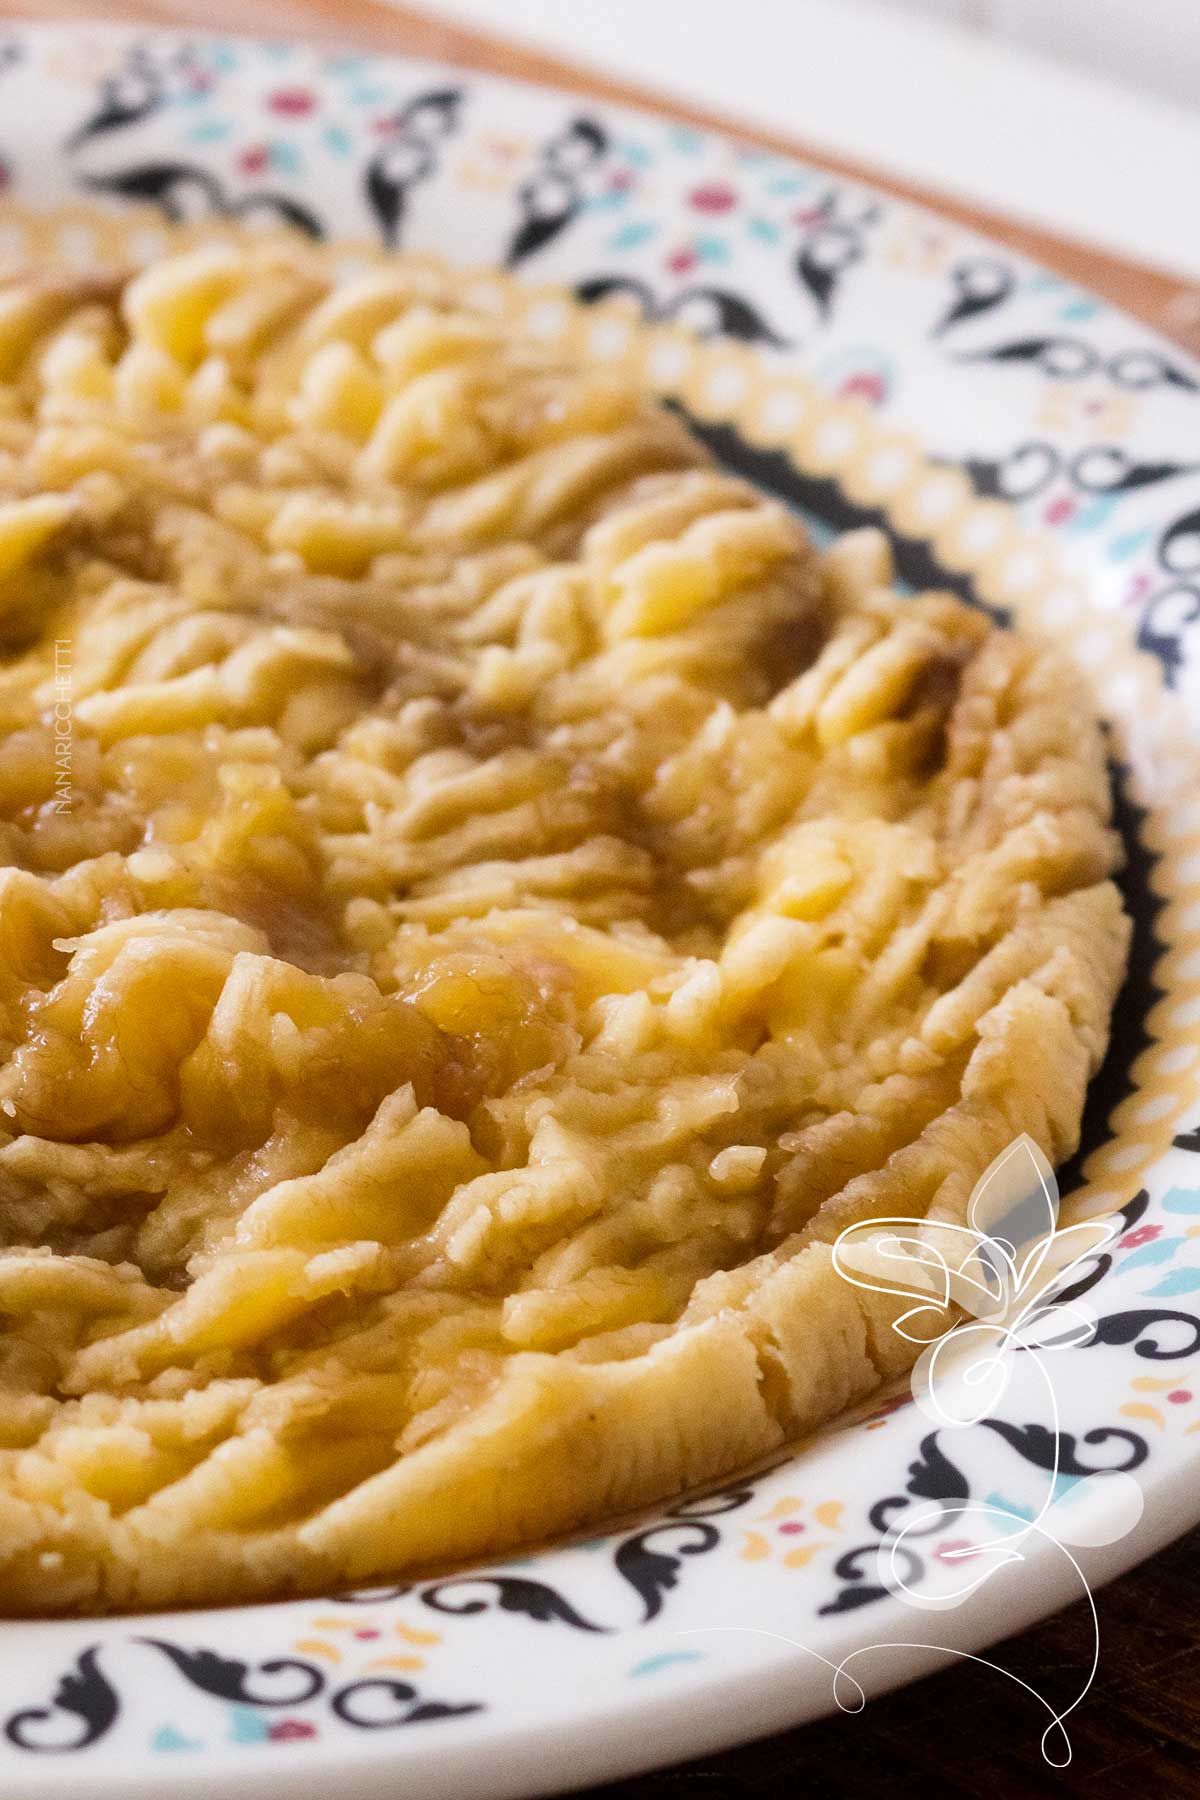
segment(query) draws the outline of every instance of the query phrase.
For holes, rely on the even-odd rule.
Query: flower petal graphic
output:
[[[1135,1529],[1142,1515],[1144,1499],[1141,1487],[1130,1474],[1118,1470],[1094,1473],[1065,1487],[1046,1512],[1043,1528],[1060,1544],[1082,1547],[1098,1547],[1117,1542]]]
[[[1008,1334],[1004,1330],[983,1322],[961,1325],[929,1347],[918,1360],[912,1375],[913,1396],[922,1413],[941,1430],[977,1424],[992,1414],[1002,1398],[1011,1375]]]
[[[1020,1271],[1014,1286],[1024,1289],[1034,1277],[1058,1223],[1059,1193],[1054,1171],[1041,1149],[1028,1134],[1022,1134],[1003,1150],[987,1168],[974,1189],[967,1210],[968,1222],[986,1245],[984,1256],[1002,1283],[1006,1267]],[[1012,1291],[998,1298],[1002,1306],[1016,1298]]]
[[[903,1599],[907,1605],[926,1611],[952,1610],[968,1599],[1004,1566],[1025,1562],[1022,1553],[1000,1541],[946,1547],[938,1559],[941,1567],[954,1572],[955,1579],[951,1587],[917,1588],[909,1586],[904,1577],[903,1538],[899,1537],[880,1546],[876,1558],[876,1580],[890,1593]]]

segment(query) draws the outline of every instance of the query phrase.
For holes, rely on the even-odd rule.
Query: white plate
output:
[[[1080,1273],[1091,1320],[1070,1348],[1006,1350],[994,1410],[975,1426],[937,1425],[904,1395],[821,1434],[772,1468],[594,1538],[385,1591],[270,1607],[0,1627],[0,1787],[9,1799],[74,1791],[97,1795],[519,1795],[642,1769],[854,1703],[853,1674],[872,1692],[1022,1628],[1200,1519],[1200,804],[1193,711],[1200,683],[1200,374],[1184,355],[1086,294],[943,221],[784,158],[619,108],[427,64],[221,39],[72,28],[10,32],[0,47],[0,160],[19,208],[70,210],[38,225],[14,208],[0,226],[0,255],[153,256],[162,232],[118,209],[149,201],[180,221],[262,220],[437,253],[459,265],[508,264],[515,277],[470,279],[473,296],[595,356],[630,363],[684,402],[730,459],[788,495],[821,525],[878,517],[893,536],[907,578],[947,583],[1066,638],[1090,673],[1112,727],[1136,944],[1108,1062],[1093,1086],[1082,1157],[1059,1177],[1076,1216],[1125,1207],[1124,1232]],[[1074,1552],[1086,1472],[1121,1467],[1134,1474],[1145,1511],[1106,1509],[1104,1547]],[[987,1578],[954,1605],[970,1565],[951,1554],[968,1542]],[[896,1559],[908,1592],[880,1568],[907,1525]],[[584,313],[558,287],[607,301]]]

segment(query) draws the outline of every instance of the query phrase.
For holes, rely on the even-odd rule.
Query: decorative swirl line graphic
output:
[[[943,1652],[996,1670],[1025,1688],[1049,1714],[1040,1749],[1048,1765],[1063,1769],[1073,1757],[1065,1720],[1086,1698],[1099,1666],[1099,1622],[1088,1582],[1070,1545],[1095,1547],[1113,1542],[1134,1528],[1142,1512],[1142,1493],[1131,1472],[1148,1453],[1135,1432],[1099,1427],[1078,1440],[1096,1449],[1117,1442],[1124,1459],[1098,1469],[1078,1457],[1075,1435],[1062,1431],[1054,1386],[1040,1353],[1086,1346],[1104,1335],[1105,1324],[1079,1302],[1092,1283],[1083,1270],[1126,1228],[1126,1219],[1091,1220],[1059,1228],[1059,1191],[1052,1168],[1033,1140],[1022,1135],[993,1160],[972,1192],[965,1225],[894,1218],[868,1220],[847,1228],[834,1245],[835,1267],[852,1285],[893,1300],[912,1302],[891,1324],[908,1343],[923,1346],[912,1376],[912,1397],[936,1428],[922,1443],[922,1463],[913,1468],[909,1493],[928,1502],[894,1524],[893,1513],[909,1504],[901,1495],[878,1503],[870,1516],[880,1540],[844,1552],[836,1571],[847,1586],[827,1612],[845,1610],[889,1594],[922,1611],[950,1609],[973,1597],[1000,1570],[1026,1561],[1022,1546],[1036,1539],[1063,1557],[1086,1598],[1092,1622],[1092,1652],[1082,1687],[1066,1705],[1056,1706],[1000,1663],[950,1648]],[[981,1426],[991,1428],[1049,1478],[1033,1516],[999,1500],[972,1501],[968,1482],[940,1448],[941,1434]],[[1014,1425],[993,1417],[1018,1365],[1017,1351],[1044,1389],[1051,1424]],[[861,1710],[864,1692],[848,1665],[873,1650],[937,1648],[926,1641],[902,1645],[892,1640],[855,1649],[839,1663],[820,1657],[833,1671],[835,1703],[843,1710]],[[958,1580],[927,1583],[927,1563],[913,1545],[944,1529],[949,1520],[974,1522],[983,1540],[942,1544],[937,1561]],[[940,1333],[948,1311],[964,1315],[950,1331],[930,1339],[918,1329],[922,1320]],[[847,1708],[838,1684],[850,1681],[858,1703]],[[788,1637],[805,1654],[820,1654]]]

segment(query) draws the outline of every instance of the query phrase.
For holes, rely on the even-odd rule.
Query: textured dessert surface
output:
[[[329,251],[214,247],[170,257],[132,280],[30,273],[0,287],[0,1611],[121,1609],[313,1591],[531,1540],[715,1477],[832,1416],[913,1358],[887,1303],[840,1279],[829,1248],[845,1225],[887,1213],[955,1223],[984,1167],[1022,1131],[1056,1163],[1074,1150],[1087,1082],[1103,1055],[1127,943],[1102,739],[1080,679],[1064,661],[942,593],[899,596],[882,536],[855,532],[820,554],[784,505],[719,470],[675,416],[608,365],[567,366],[458,303],[450,278],[401,259],[345,276]]]

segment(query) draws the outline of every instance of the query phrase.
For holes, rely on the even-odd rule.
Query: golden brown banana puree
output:
[[[211,248],[170,257],[130,282],[33,274],[0,287],[0,1603],[10,1613],[141,1607],[320,1590],[569,1528],[719,1474],[832,1415],[912,1358],[886,1305],[836,1276],[829,1244],[846,1224],[880,1212],[956,1220],[979,1173],[1022,1130],[1056,1162],[1075,1147],[1086,1083],[1102,1055],[1126,947],[1102,743],[1077,679],[1064,664],[940,592],[899,599],[884,539],[860,531],[819,555],[785,507],[717,469],[679,421],[608,367],[563,367],[455,304],[445,279],[401,260],[341,278],[329,252]]]

